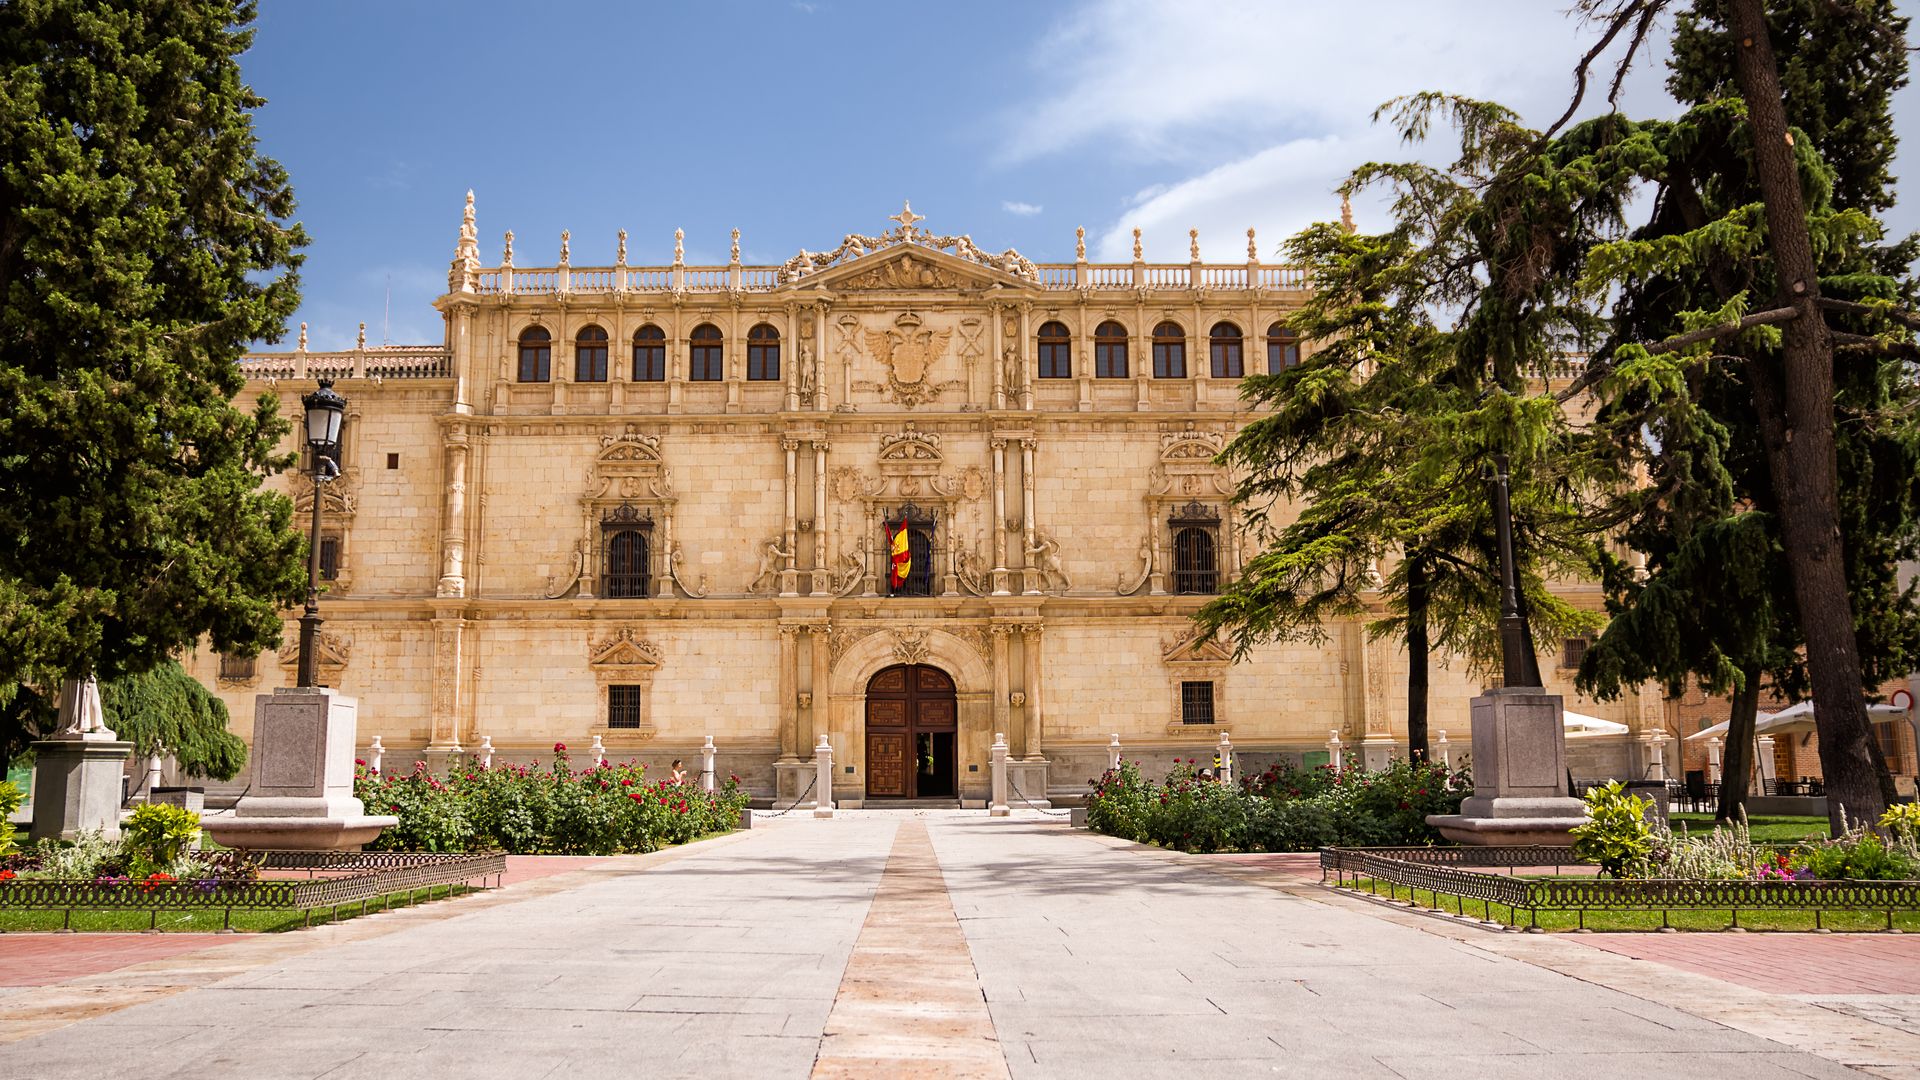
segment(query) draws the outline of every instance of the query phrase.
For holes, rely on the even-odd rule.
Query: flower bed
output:
[[[1159,786],[1148,782],[1134,762],[1126,761],[1091,783],[1087,815],[1088,827],[1107,834],[1191,852],[1242,851],[1308,851],[1331,845],[1354,846],[1431,843],[1440,837],[1424,820],[1428,814],[1454,814],[1472,785],[1465,771],[1450,773],[1437,765],[1399,761],[1375,773],[1354,767],[1299,770],[1276,766],[1233,787],[1197,775],[1192,759],[1175,759],[1175,768]]]
[[[384,831],[367,849],[442,852],[499,850],[515,854],[564,854],[599,855],[646,852],[736,827],[749,798],[735,776],[711,794],[694,785],[645,780],[645,767],[631,762],[573,769],[564,744],[556,744],[551,764],[483,766],[473,759],[438,776],[418,762],[410,773],[382,774],[357,762],[355,792],[370,813],[399,816],[399,824]]]

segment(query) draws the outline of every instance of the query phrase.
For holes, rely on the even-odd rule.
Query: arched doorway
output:
[[[954,682],[945,672],[933,666],[908,664],[884,668],[870,679],[866,689],[866,795],[871,798],[951,798],[957,795],[957,710]]]

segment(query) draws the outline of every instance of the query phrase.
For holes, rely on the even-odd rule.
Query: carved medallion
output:
[[[896,403],[911,408],[938,395],[940,389],[927,379],[933,366],[944,354],[953,331],[925,329],[919,315],[908,312],[897,317],[892,328],[884,330],[866,330],[864,338],[867,351],[888,368],[888,384]]]

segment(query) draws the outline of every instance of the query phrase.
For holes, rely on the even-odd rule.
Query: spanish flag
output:
[[[890,569],[889,580],[891,587],[898,589],[905,584],[911,572],[910,538],[906,520],[904,516],[898,530],[890,532]]]

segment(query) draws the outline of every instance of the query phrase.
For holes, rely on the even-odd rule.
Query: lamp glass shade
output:
[[[330,381],[321,381],[318,391],[304,396],[306,439],[309,445],[324,451],[338,445],[345,404],[344,399],[332,391]]]

